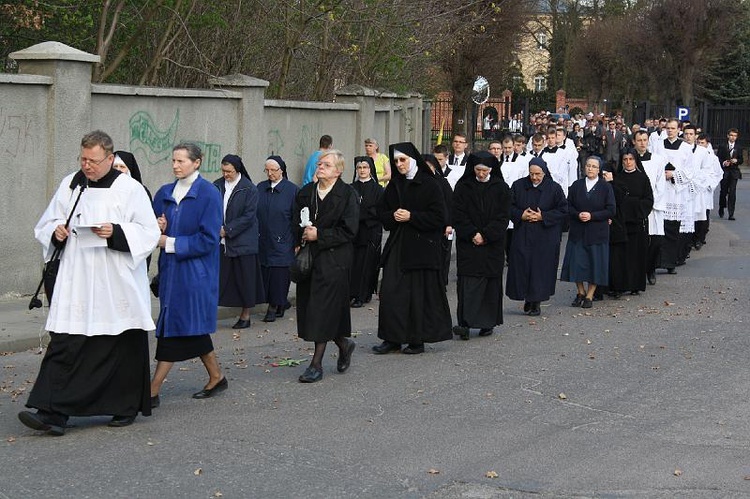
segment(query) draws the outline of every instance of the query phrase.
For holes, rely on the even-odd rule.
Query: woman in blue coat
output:
[[[200,148],[194,144],[184,143],[174,147],[172,155],[172,169],[177,180],[160,188],[154,197],[153,206],[162,234],[158,244],[161,250],[158,262],[160,311],[156,327],[157,345],[156,353],[157,365],[151,384],[152,407],[158,406],[161,385],[175,362],[200,357],[209,375],[209,380],[203,390],[193,394],[193,398],[207,398],[227,388],[227,380],[223,375],[215,354],[210,334],[215,333],[217,316],[219,273],[219,242],[222,223],[222,198],[215,185],[198,175],[202,157]]]
[[[220,233],[220,256],[219,305],[227,307],[242,307],[240,316],[232,329],[242,329],[250,326],[250,310],[257,303],[266,302],[258,256],[259,242],[259,232],[257,216],[258,192],[249,175],[240,157],[231,154],[226,156],[221,160],[222,177],[213,182],[223,197],[224,221]]]
[[[515,181],[511,188],[511,219],[514,224],[514,234],[511,242],[509,263],[506,286],[506,296],[513,300],[524,300],[524,313],[535,316],[540,315],[540,302],[548,300],[555,290],[559,260],[562,226],[568,212],[567,201],[560,185],[552,179],[545,161],[540,158],[532,158],[529,165],[529,176]]]
[[[294,260],[294,235],[292,229],[292,211],[299,188],[287,179],[286,164],[280,156],[270,156],[266,161],[264,169],[268,179],[258,184],[258,218],[260,233],[259,252],[262,276],[266,295],[266,301],[269,305],[263,322],[272,322],[284,316],[284,311],[292,306],[287,299],[290,286],[290,266]]]
[[[598,156],[589,156],[585,163],[585,177],[574,182],[568,191],[568,202],[570,225],[568,240],[560,278],[562,281],[575,282],[577,287],[577,295],[572,303],[573,307],[591,308],[595,291],[598,285],[607,285],[609,281],[609,220],[615,216],[615,196],[612,188],[607,181],[600,177],[602,161]],[[584,283],[588,283],[588,287],[584,289]]]

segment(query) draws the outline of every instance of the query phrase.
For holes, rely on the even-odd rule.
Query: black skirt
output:
[[[380,255],[381,251],[380,246],[376,246],[371,243],[354,247],[354,258],[350,278],[350,296],[363,302],[369,302],[376,289],[379,271]]]
[[[458,276],[457,286],[458,306],[457,310],[458,324],[465,327],[476,328],[490,328],[503,323],[503,300],[502,277]]]
[[[220,260],[219,306],[249,308],[265,301],[265,291],[263,285],[259,260],[257,255],[248,255],[233,257],[227,257],[222,250]]]
[[[50,332],[50,341],[43,359],[38,376],[27,403],[27,407],[73,416],[115,415],[132,416],[141,413],[145,416],[151,415],[149,362],[147,333],[142,330],[132,329],[116,335],[85,336]]]
[[[214,350],[210,334],[204,334],[206,335],[177,337],[157,337],[157,344],[155,357],[157,361],[176,362],[192,359],[209,353]]]
[[[426,269],[402,271],[400,261],[401,241],[396,241],[393,246],[384,265],[379,298],[378,337],[383,340],[401,344],[406,343],[413,344],[439,342],[452,339],[452,322],[442,274],[439,269],[431,270]],[[400,231],[396,231],[396,235],[390,237],[399,237]]]

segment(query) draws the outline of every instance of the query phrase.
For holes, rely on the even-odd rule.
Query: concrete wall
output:
[[[91,67],[100,58],[56,42],[46,42],[10,55],[19,63],[19,75],[0,74],[0,253],[0,296],[32,294],[41,276],[42,260],[40,247],[33,237],[33,228],[63,177],[76,170],[81,137],[90,130],[101,129],[112,135],[116,149],[133,151],[140,165],[145,185],[153,192],[160,186],[173,180],[170,160],[172,147],[182,141],[198,142],[204,150],[203,175],[212,181],[220,176],[220,158],[229,153],[241,155],[255,183],[265,179],[262,172],[265,158],[272,153],[284,157],[291,181],[300,183],[306,158],[317,148],[320,135],[329,134],[348,159],[345,180],[351,181],[353,156],[364,153],[364,138],[377,137],[385,154],[389,143],[411,141],[423,149],[430,144],[422,123],[426,108],[421,95],[401,95],[376,91],[365,87],[351,86],[338,92],[335,103],[303,102],[265,99],[268,82],[244,75],[230,75],[212,80],[213,90],[175,89],[96,84],[90,82]]]

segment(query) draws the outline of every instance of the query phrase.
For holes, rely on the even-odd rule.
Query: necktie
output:
[[[509,156],[506,155],[505,158],[505,162],[509,162],[510,161]]]

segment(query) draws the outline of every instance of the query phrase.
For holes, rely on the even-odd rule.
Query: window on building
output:
[[[534,78],[534,88],[536,92],[538,92],[545,91],[547,86],[546,83],[546,79],[543,75],[539,75]]]
[[[543,32],[540,32],[537,34],[538,50],[545,50],[547,49],[546,44],[547,46],[547,34]]]

